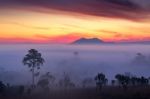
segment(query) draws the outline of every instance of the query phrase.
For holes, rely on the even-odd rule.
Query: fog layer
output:
[[[42,74],[46,72],[50,72],[54,75],[59,79],[62,75],[64,72],[68,73],[74,82],[79,82],[83,79],[90,77],[90,78],[95,77],[95,75],[99,72],[103,72],[109,79],[113,79],[114,75],[118,73],[124,73],[129,72],[134,75],[140,76],[142,75],[148,77],[150,76],[150,65],[146,64],[142,65],[138,64],[133,64],[133,61],[136,56],[136,54],[140,52],[141,53],[147,56],[150,56],[150,46],[148,45],[137,45],[139,44],[134,45],[130,45],[126,44],[122,45],[55,45],[45,44],[41,45],[33,44],[18,44],[14,45],[0,45],[0,79],[3,80],[8,83],[17,84],[29,84],[31,81],[31,74],[27,66],[22,65],[22,60],[25,55],[26,55],[28,50],[32,48],[37,49],[42,55],[45,60],[45,64],[41,67],[41,71],[40,73]]]

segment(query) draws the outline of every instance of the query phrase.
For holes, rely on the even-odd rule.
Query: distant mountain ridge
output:
[[[97,38],[93,38],[89,39],[85,38],[81,38],[77,40],[72,43],[73,44],[99,44],[106,43],[104,41]]]
[[[150,44],[150,41],[138,41],[124,42],[106,42],[100,39],[96,38],[91,38],[89,39],[85,38],[81,38],[77,40],[72,43],[73,44]]]

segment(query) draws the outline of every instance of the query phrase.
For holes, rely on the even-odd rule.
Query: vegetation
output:
[[[55,80],[55,77],[54,76],[49,73],[51,72],[47,72],[47,73],[41,76],[39,80],[37,85],[44,89],[49,89],[49,86],[50,88],[53,84]]]
[[[41,53],[40,53],[35,49],[30,49],[28,52],[27,56],[26,54],[25,57],[23,59],[23,61],[22,61],[24,65],[27,65],[30,69],[30,70],[32,73],[32,86],[35,86],[35,76],[39,75],[39,72],[35,72],[35,69],[38,69],[39,70],[41,65],[43,65],[44,61],[44,59],[42,57]]]
[[[106,84],[108,81],[104,74],[102,73],[97,73],[99,74],[95,77],[96,85],[99,91],[100,90],[101,90],[103,85],[107,85]]]
[[[149,99],[150,97],[150,89],[149,78],[146,78],[142,76],[140,77],[132,76],[128,76],[124,74],[118,74],[115,76],[115,80],[111,80],[112,86],[111,84],[107,84],[108,81],[104,73],[98,73],[95,78],[94,80],[94,76],[93,79],[94,81],[95,79],[95,87],[88,87],[88,84],[84,88],[75,86],[75,83],[73,83],[70,77],[67,73],[64,73],[62,78],[56,82],[56,78],[50,73],[48,72],[42,75],[41,75],[36,86],[35,90],[30,90],[33,89],[28,86],[19,85],[17,86],[9,86],[8,84],[4,84],[1,80],[0,85],[0,99],[2,98],[3,99],[28,99],[50,99],[48,98],[55,99],[101,99],[145,99]],[[88,78],[82,81],[85,81],[87,83],[91,83],[92,82],[92,78]],[[51,87],[55,87],[54,89]],[[42,88],[40,89],[37,88]],[[66,89],[64,90],[61,89]]]
[[[59,82],[59,87],[63,88],[67,89],[65,88],[70,88],[75,87],[75,85],[71,80],[71,79],[68,74],[64,73],[63,77],[62,78]]]
[[[77,86],[72,80],[72,79],[69,74],[65,73],[64,73],[60,79],[57,78],[49,72],[46,72],[46,73],[42,75],[38,72],[35,70],[39,70],[41,65],[45,62],[43,58],[42,57],[41,53],[34,49],[30,49],[32,50],[29,50],[27,55],[23,58],[23,64],[28,66],[30,70],[32,73],[32,86],[27,86],[21,85],[15,86],[11,86],[8,84],[3,83],[5,82],[0,81],[0,99],[50,99],[100,99],[150,99],[150,78],[147,78],[143,76],[140,77],[123,74],[116,74],[114,78],[116,79],[110,81],[111,83],[112,84],[108,84],[109,81],[106,76],[102,73],[98,73],[95,77],[91,78],[87,78],[82,81],[81,85],[82,86]],[[144,56],[142,54],[138,53],[136,59],[136,60],[140,60],[140,62],[144,62],[143,61]],[[37,84],[35,82],[35,78],[36,76],[40,76],[39,77]],[[79,53],[75,52],[74,54],[76,55]],[[92,87],[93,82],[94,80],[94,84]],[[34,90],[33,88],[34,85]]]

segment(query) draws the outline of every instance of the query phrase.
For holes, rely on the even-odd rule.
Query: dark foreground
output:
[[[101,92],[99,89],[99,91],[94,88],[90,88],[76,89],[69,89],[50,91],[45,91],[33,93],[29,95],[25,94],[25,93],[21,95],[10,95],[0,96],[0,99],[150,99],[150,87],[148,86],[146,87],[131,87],[126,90],[123,89],[118,87],[106,87],[101,90]]]

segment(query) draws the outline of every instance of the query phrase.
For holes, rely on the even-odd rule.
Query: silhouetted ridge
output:
[[[97,38],[88,39],[84,38],[81,38],[73,42],[73,44],[97,44],[106,43],[104,41]]]

